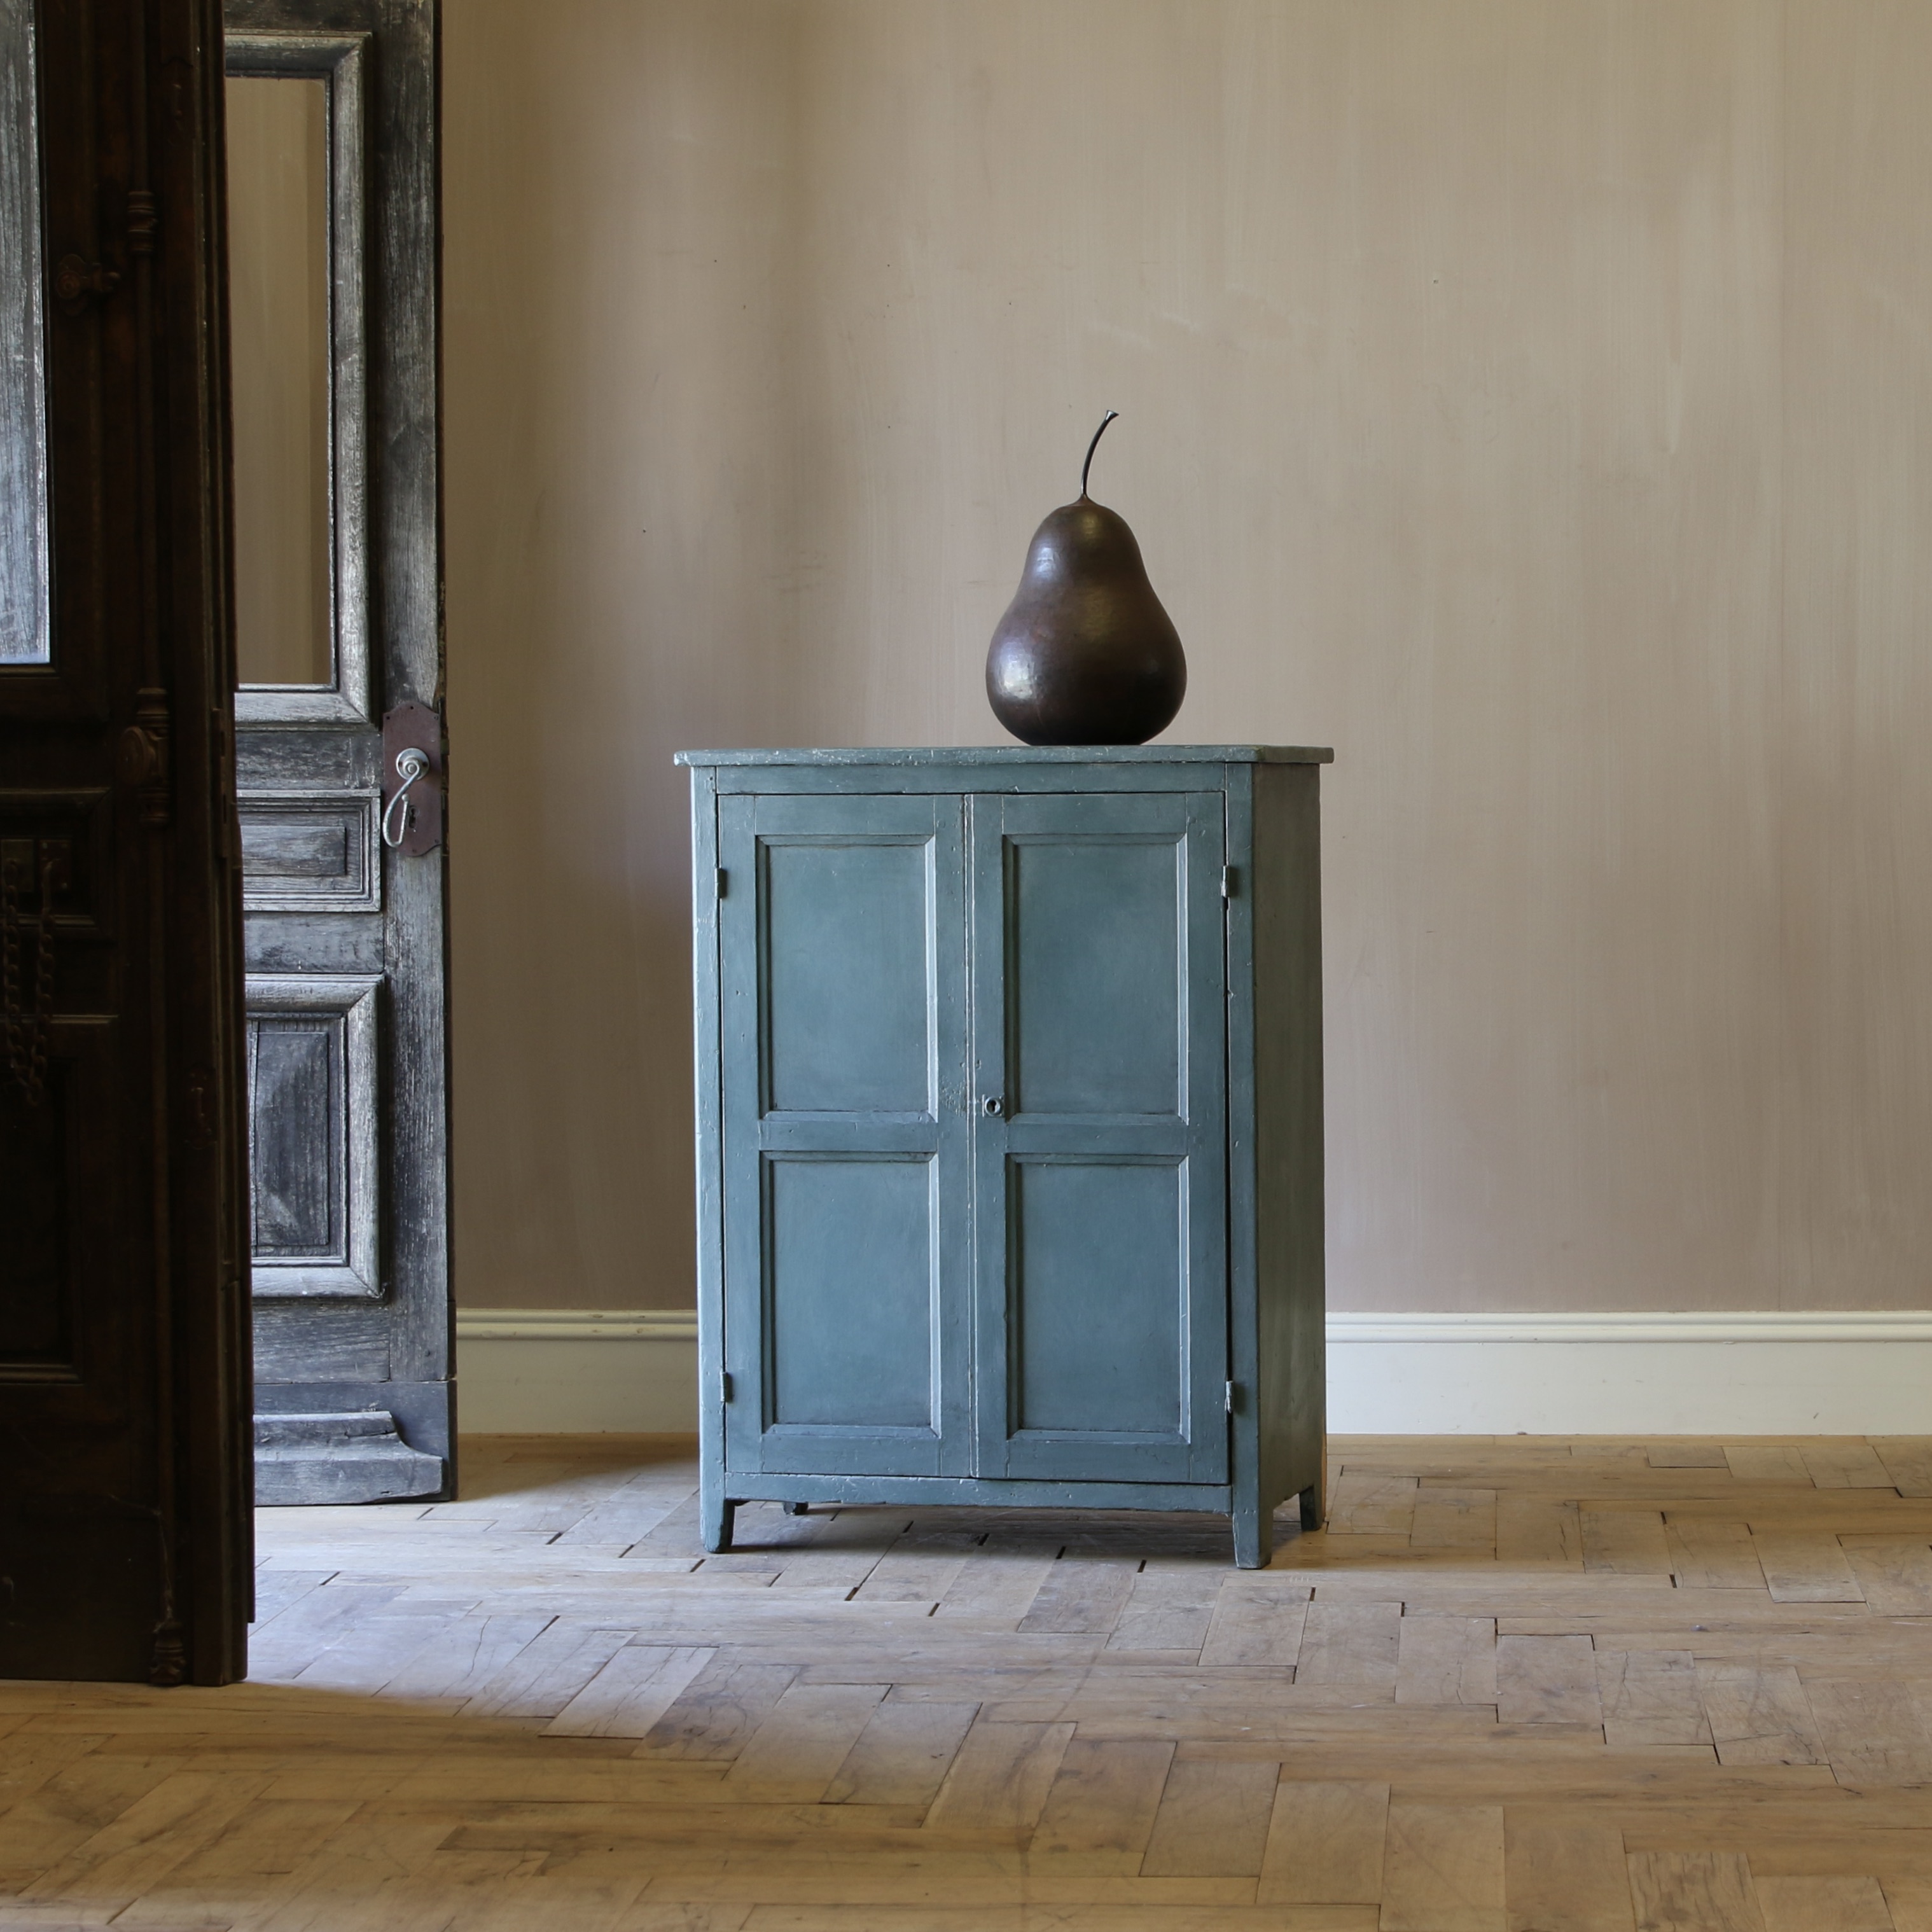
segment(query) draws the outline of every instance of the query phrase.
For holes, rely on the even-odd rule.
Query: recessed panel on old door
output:
[[[977,1321],[976,1350],[977,1474],[1019,1478],[1217,1483],[1226,1480],[1224,974],[1221,883],[1225,838],[1218,794],[1098,794],[973,800]]]
[[[966,1155],[960,802],[957,798],[738,796],[720,801],[724,1099],[730,1161],[724,1175],[726,1432],[728,1466],[748,1472],[922,1474],[964,1472],[965,1228],[940,1213],[951,1169],[963,1175]]]

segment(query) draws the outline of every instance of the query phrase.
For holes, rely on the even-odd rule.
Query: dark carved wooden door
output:
[[[226,11],[235,460],[239,807],[244,890],[257,1500],[264,1504],[367,1502],[448,1494],[454,1471],[446,1138],[445,927],[437,401],[435,10],[433,0],[229,0]]]
[[[211,0],[131,0],[115,6],[0,0],[0,1676],[223,1682],[244,1670],[250,1557],[239,930],[230,734],[220,213],[220,18]]]

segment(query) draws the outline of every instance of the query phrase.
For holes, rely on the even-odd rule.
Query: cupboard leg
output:
[[[1320,1484],[1312,1485],[1299,1492],[1300,1524],[1304,1532],[1318,1531],[1322,1526],[1322,1491]]]
[[[700,1496],[701,1535],[705,1549],[712,1554],[728,1552],[732,1547],[735,1502],[723,1497],[707,1493]]]
[[[1246,1569],[1265,1568],[1270,1564],[1273,1552],[1273,1527],[1270,1512],[1252,1504],[1236,1504],[1232,1522],[1235,1563],[1238,1568]]]
[[[806,1502],[795,1502],[785,1504],[787,1514],[794,1516],[803,1516],[809,1512],[810,1504]]]

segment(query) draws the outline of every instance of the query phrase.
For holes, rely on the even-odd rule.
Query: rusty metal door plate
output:
[[[443,740],[442,721],[434,708],[411,700],[391,709],[383,718],[381,778],[383,842],[402,856],[422,856],[437,849],[442,838]]]

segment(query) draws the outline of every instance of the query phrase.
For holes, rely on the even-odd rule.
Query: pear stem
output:
[[[1088,474],[1096,449],[1107,426],[1117,418],[1118,412],[1110,409],[1107,411],[1089,445],[1082,470],[1080,496],[1081,500],[1087,500]]]

